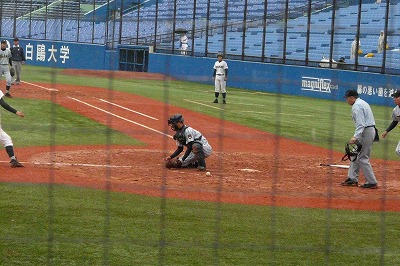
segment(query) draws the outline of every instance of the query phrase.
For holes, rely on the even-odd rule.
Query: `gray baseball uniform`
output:
[[[354,135],[354,137],[362,143],[362,148],[356,159],[350,163],[350,167],[348,171],[348,177],[354,181],[358,182],[359,174],[361,168],[366,180],[366,183],[371,184],[378,184],[370,162],[370,155],[375,135],[375,122],[373,114],[371,109],[368,103],[358,97],[352,106],[352,117],[355,124],[356,129]]]
[[[8,48],[3,49],[0,49],[0,70],[1,74],[5,76],[6,80],[6,86],[9,87],[10,87],[12,82],[12,78],[10,74],[10,58],[12,57],[11,52]]]

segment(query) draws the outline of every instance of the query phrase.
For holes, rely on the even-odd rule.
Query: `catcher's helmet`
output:
[[[346,157],[352,161],[355,161],[362,148],[362,144],[358,141],[354,142],[356,143],[351,143],[347,142],[345,146],[345,151],[346,153],[342,160],[345,160]],[[353,159],[351,158],[352,156],[353,158]]]
[[[172,127],[170,128],[175,131],[179,130],[178,126],[177,128],[177,123],[180,122],[184,123],[184,119],[182,115],[180,114],[174,114],[173,116],[172,114],[168,120],[168,125]]]

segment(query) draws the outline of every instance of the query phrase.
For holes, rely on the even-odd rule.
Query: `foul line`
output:
[[[123,120],[134,124],[160,134],[172,138],[172,136],[160,131],[149,127],[144,125],[128,119],[115,114],[100,108],[92,105],[83,101],[77,99],[69,96],[66,96],[69,98],[73,100],[81,103],[98,110],[113,116],[119,118]]]
[[[123,106],[110,102],[106,100],[102,99],[99,98],[99,100],[112,105],[116,106],[125,110],[127,110],[134,113],[141,115],[154,120],[158,120],[158,119],[147,115],[133,110]]]
[[[25,83],[29,85],[41,88],[48,91],[58,91],[58,90],[53,88],[49,88],[38,85],[24,81],[20,81],[23,83]]]
[[[58,166],[74,166],[93,167],[97,167],[116,168],[131,168],[134,166],[124,166],[106,165],[93,164],[75,163],[46,163],[28,162],[20,162],[23,164],[41,165]],[[0,163],[9,163],[9,161],[0,161]]]
[[[214,108],[219,110],[223,110],[225,109],[213,106],[206,104],[205,104],[198,102],[186,99],[182,99],[185,101],[201,105],[206,106],[212,108]]]

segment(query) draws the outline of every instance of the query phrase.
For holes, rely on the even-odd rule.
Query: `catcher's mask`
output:
[[[182,115],[180,114],[175,114],[171,116],[168,120],[168,124],[171,128],[174,132],[175,131],[179,130],[179,127],[177,125],[178,122],[180,122],[184,123],[184,119]]]
[[[342,159],[342,161],[348,160],[348,159],[353,162],[354,161],[355,161],[362,148],[362,144],[357,140],[355,143],[351,143],[347,142],[345,146],[345,154]]]

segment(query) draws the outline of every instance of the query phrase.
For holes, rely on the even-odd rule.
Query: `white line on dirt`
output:
[[[116,168],[132,168],[132,166],[125,166],[107,165],[92,164],[76,163],[48,163],[30,162],[20,162],[23,164],[41,165],[54,166],[74,166],[93,167],[97,167]],[[10,161],[0,161],[0,163],[7,163]]]
[[[24,81],[20,81],[23,83],[33,86],[44,89],[44,90],[51,91],[58,91],[58,90],[53,88],[49,88],[38,85]]]
[[[102,99],[99,98],[99,100],[104,102],[118,107],[131,112],[141,115],[154,120],[158,120],[158,119],[147,115],[134,110],[128,108],[109,101]]]
[[[67,97],[75,101],[76,101],[93,108],[108,114],[121,119],[123,120],[139,126],[160,134],[172,138],[172,136],[160,131],[149,127],[134,121],[128,119],[115,114],[100,108],[85,102],[75,98],[69,96]]]
[[[186,99],[182,99],[185,101],[201,105],[216,109],[221,110],[223,110],[223,108],[221,108],[217,107],[202,103]]]

